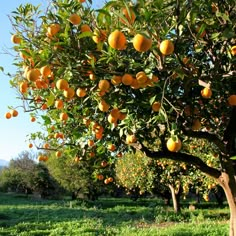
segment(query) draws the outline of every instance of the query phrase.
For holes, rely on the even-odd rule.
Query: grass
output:
[[[181,236],[198,235],[209,236],[228,235],[228,224],[229,212],[227,207],[217,208],[215,204],[203,204],[199,205],[199,209],[192,211],[188,210],[187,205],[184,205],[181,213],[177,215],[173,212],[172,208],[164,206],[158,199],[140,199],[135,202],[129,199],[123,198],[102,198],[95,202],[60,200],[55,201],[51,200],[41,200],[29,199],[22,195],[0,194],[0,235],[25,236],[42,236],[47,235],[54,236],[98,236],[102,235],[107,236],[150,236],[156,235],[159,236]]]

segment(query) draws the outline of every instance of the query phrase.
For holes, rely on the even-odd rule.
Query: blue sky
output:
[[[16,107],[22,104],[16,97],[16,91],[10,88],[9,77],[0,72],[0,129],[1,132],[0,137],[0,159],[9,160],[16,157],[21,152],[28,149],[27,135],[33,132],[40,131],[41,127],[36,122],[32,123],[29,119],[30,118],[29,114],[23,112],[23,109],[17,108],[19,113],[18,117],[11,118],[10,120],[5,119],[5,113],[9,111],[8,106],[12,106]],[[37,5],[39,4],[46,5],[48,4],[49,0],[12,0],[8,1],[1,1],[0,5],[1,7],[0,16],[0,20],[2,27],[0,39],[0,66],[4,67],[5,73],[9,72],[13,75],[16,68],[12,65],[13,61],[13,57],[3,52],[7,51],[12,53],[11,48],[13,46],[10,40],[13,30],[11,26],[10,21],[8,17],[20,4],[24,4],[28,2]],[[93,7],[101,7],[104,1],[102,0],[93,1]]]

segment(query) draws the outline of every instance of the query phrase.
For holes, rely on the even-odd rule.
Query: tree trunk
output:
[[[232,236],[236,236],[236,184],[235,179],[233,175],[230,175],[224,172],[223,172],[219,179],[219,182],[223,189],[225,193],[229,207],[230,211],[230,224],[229,235]]]
[[[171,185],[169,183],[168,187],[169,186],[171,192],[173,204],[173,206],[175,213],[179,213],[180,211],[180,195],[178,190],[178,192],[176,195],[175,188]]]

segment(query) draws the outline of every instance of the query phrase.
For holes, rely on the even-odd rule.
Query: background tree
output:
[[[152,159],[166,158],[191,164],[201,171],[217,180],[224,190],[230,207],[230,235],[236,235],[236,188],[234,163],[236,130],[234,121],[236,116],[235,71],[235,4],[234,0],[220,1],[190,1],[184,2],[176,0],[162,1],[146,1],[140,0],[136,3],[128,1],[110,1],[101,9],[94,12],[89,5],[83,5],[73,0],[55,0],[43,14],[33,5],[20,6],[12,16],[12,24],[17,35],[11,40],[17,45],[13,48],[20,54],[15,63],[19,70],[10,83],[19,91],[25,111],[36,113],[41,110],[44,126],[49,134],[40,136],[56,149],[63,145],[70,146],[69,151],[84,158],[91,151],[85,144],[92,139],[96,144],[95,153],[99,153],[100,158],[112,151],[112,158],[131,147],[126,144],[138,143],[138,147]],[[217,149],[219,166],[211,166],[199,156],[192,154],[180,148],[187,138],[190,144],[192,138],[208,140]]]

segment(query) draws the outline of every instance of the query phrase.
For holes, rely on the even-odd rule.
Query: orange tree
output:
[[[131,147],[133,143],[150,157],[155,159],[166,158],[188,163],[217,180],[224,190],[230,207],[230,235],[236,235],[236,188],[234,163],[236,130],[235,125],[236,110],[235,59],[236,52],[235,39],[235,1],[208,1],[150,0],[146,1],[140,0],[134,3],[130,1],[110,1],[102,9],[94,11],[88,3],[81,3],[75,0],[56,0],[43,12],[31,5],[21,6],[12,14],[12,22],[15,32],[12,41],[19,56],[16,60],[18,71],[11,82],[12,86],[18,89],[25,110],[34,113],[41,109],[43,124],[49,134],[44,137],[55,149],[62,145],[75,154],[83,156],[86,161],[88,147],[87,142],[90,138],[96,143],[95,155],[113,157]],[[182,142],[191,142],[190,137],[207,140],[217,147],[220,169],[209,166],[202,158],[180,149]],[[12,116],[7,114],[7,119]]]

